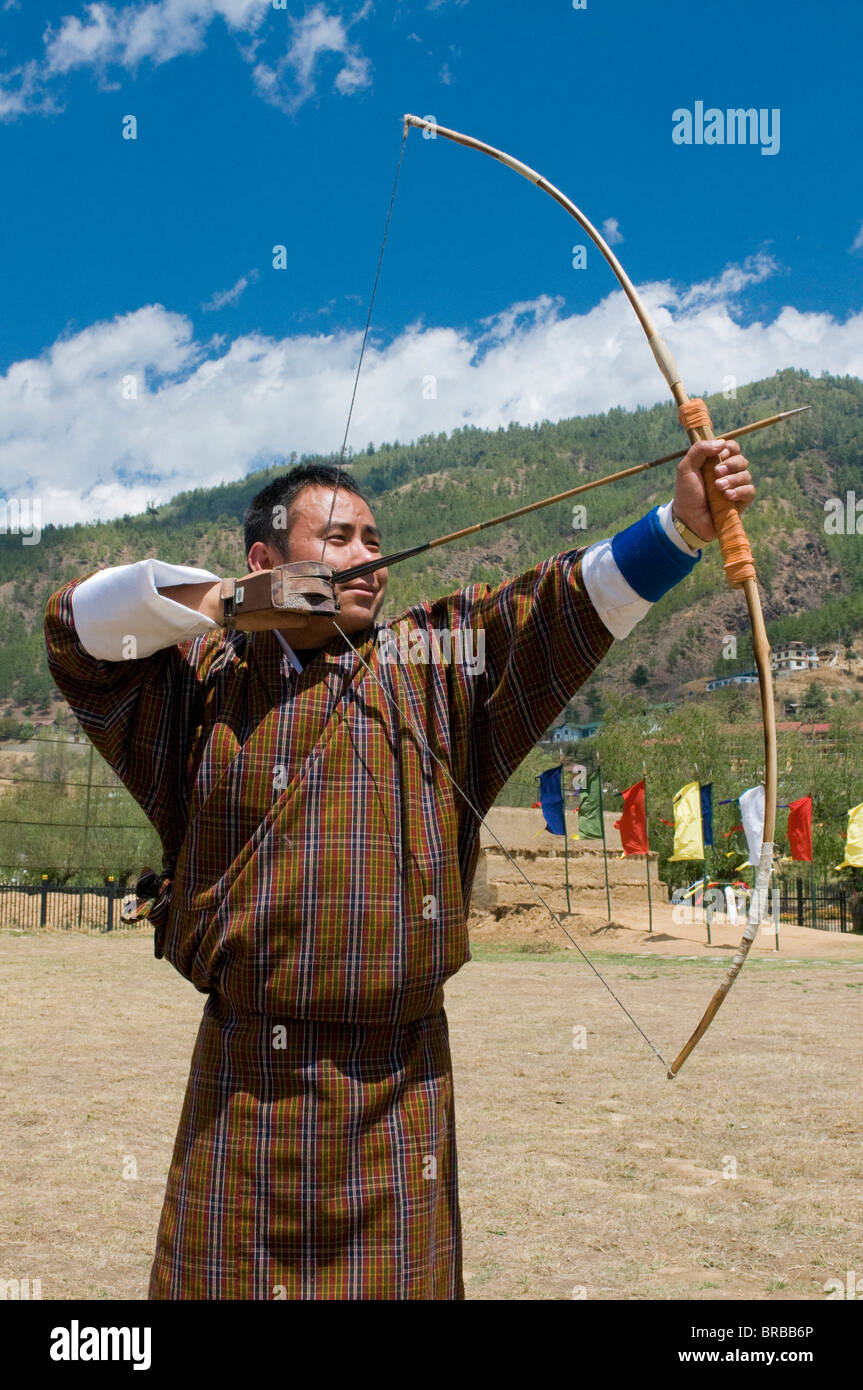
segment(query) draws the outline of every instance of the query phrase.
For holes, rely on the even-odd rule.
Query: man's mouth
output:
[[[370,596],[374,596],[375,590],[373,586],[356,584],[343,586],[344,592],[353,592],[365,594]]]

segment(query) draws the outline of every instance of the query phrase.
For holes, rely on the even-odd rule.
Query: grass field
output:
[[[824,1282],[863,1268],[860,1023],[863,988],[863,941],[855,955],[821,960],[792,950],[751,960],[709,1032],[675,1083],[582,960],[541,940],[516,950],[499,940],[474,945],[475,957],[446,988],[455,1073],[467,1298],[472,1299],[825,1299]],[[144,1298],[171,1149],[203,999],[165,963],[154,960],[148,934],[6,933],[0,933],[2,1000],[0,1227],[0,1278],[41,1278],[42,1298]],[[699,1017],[724,967],[716,952],[693,958],[645,953],[639,950],[613,949],[593,958],[665,1057],[673,1056]]]

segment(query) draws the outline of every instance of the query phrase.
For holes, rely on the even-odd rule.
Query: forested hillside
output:
[[[738,390],[736,400],[708,398],[717,432],[794,406],[811,405],[811,412],[744,442],[756,477],[759,498],[745,519],[757,561],[771,640],[833,641],[863,627],[863,546],[858,536],[825,530],[825,500],[863,489],[863,382],[788,371]],[[602,415],[525,427],[513,425],[490,432],[473,428],[355,453],[348,465],[372,504],[387,550],[398,549],[682,446],[674,406],[663,404],[631,413],[618,408]],[[233,483],[184,493],[147,513],[92,525],[45,526],[39,545],[24,546],[20,535],[0,535],[0,632],[5,660],[0,665],[0,697],[12,717],[26,717],[54,695],[44,656],[41,622],[46,599],[63,581],[106,566],[156,555],[169,562],[200,564],[220,574],[244,573],[241,519],[254,493],[298,459],[294,455]],[[547,556],[608,536],[672,494],[675,464],[584,495],[587,527],[574,530],[572,503],[564,503],[392,569],[384,618],[395,616],[410,604],[476,581],[497,583]],[[750,663],[747,620],[741,596],[726,589],[716,547],[711,547],[691,577],[665,597],[626,642],[616,644],[594,681],[603,687],[625,684],[638,665],[644,668],[655,699],[676,691],[682,681],[715,670],[727,671]],[[740,634],[736,661],[723,659],[721,639],[728,632]]]

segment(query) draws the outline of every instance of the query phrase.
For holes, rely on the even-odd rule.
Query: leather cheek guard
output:
[[[220,589],[223,612],[223,627],[235,628],[237,617],[249,613],[269,611],[282,611],[301,615],[324,617],[335,616],[340,610],[332,579],[334,568],[326,564],[309,561],[284,563],[269,570],[258,571],[241,579],[232,578],[222,579]]]

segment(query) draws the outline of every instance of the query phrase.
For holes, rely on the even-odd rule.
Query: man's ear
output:
[[[253,544],[248,553],[247,560],[250,572],[271,569],[286,562],[285,556],[280,553],[275,547],[270,544],[258,541]]]

